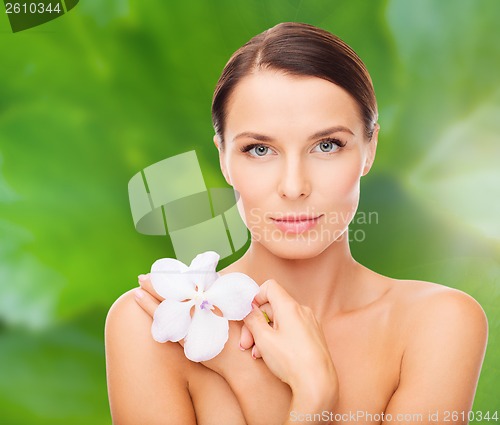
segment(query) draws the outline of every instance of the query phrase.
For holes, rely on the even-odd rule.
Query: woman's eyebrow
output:
[[[317,132],[310,136],[309,139],[310,140],[321,138],[332,134],[338,132],[345,132],[355,136],[355,134],[347,127],[341,125],[337,125]]]
[[[260,141],[268,142],[273,141],[273,138],[268,136],[253,132],[247,131],[240,133],[233,138],[233,141],[237,140],[238,138],[245,137],[251,138]]]
[[[345,132],[350,134],[354,136],[355,134],[347,127],[341,125],[337,125],[317,132],[310,136],[308,140],[316,139],[330,135],[337,132]],[[237,140],[238,138],[245,137],[251,138],[259,141],[266,142],[271,142],[275,140],[272,137],[257,133],[249,131],[245,131],[236,135],[233,139],[233,141]]]

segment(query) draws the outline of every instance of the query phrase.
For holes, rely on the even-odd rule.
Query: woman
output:
[[[360,179],[370,171],[375,155],[378,134],[377,107],[371,80],[365,66],[349,46],[330,33],[305,24],[282,23],[256,36],[231,57],[216,86],[212,111],[216,145],[224,178],[239,194],[238,208],[252,236],[251,245],[243,257],[220,273],[244,272],[261,285],[252,311],[243,322],[230,322],[229,339],[220,355],[202,364],[188,361],[178,343],[157,344],[150,335],[151,317],[162,298],[155,293],[146,275],[140,279],[141,288],[124,294],[111,308],[106,323],[107,370],[111,410],[114,424],[278,424],[300,422],[367,423],[467,423],[467,413],[471,408],[487,341],[487,320],[479,304],[463,292],[427,282],[397,280],[382,276],[357,263],[350,254],[347,228],[358,206]],[[269,327],[262,310],[272,319]]]

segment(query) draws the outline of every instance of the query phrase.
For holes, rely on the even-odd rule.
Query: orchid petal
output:
[[[154,340],[158,342],[164,342],[168,341],[177,342],[185,337],[192,321],[190,313],[190,309],[194,305],[194,301],[184,302],[180,302],[172,300],[164,300],[155,310],[153,318],[153,323],[151,329]]]
[[[224,317],[229,320],[242,320],[251,310],[251,304],[253,299],[259,290],[259,286],[255,281],[245,274],[244,273],[229,273],[219,277],[205,294],[205,298],[212,304],[218,307],[222,312]]]
[[[213,251],[208,251],[197,255],[192,261],[189,267],[190,270],[214,271],[220,258],[219,254]]]
[[[197,362],[205,361],[213,358],[221,352],[228,338],[228,331],[229,327],[228,320],[223,317],[215,315],[211,310],[207,310],[196,308],[194,315],[185,340],[184,351],[187,358],[192,361]]]
[[[188,271],[190,269],[185,264],[177,260],[169,258],[158,259],[152,266],[151,269],[150,279],[154,289],[161,296],[165,298],[180,301],[193,298],[195,295],[195,284],[191,276]]]
[[[164,272],[181,273],[186,271],[190,268],[180,261],[175,259],[169,258],[162,258],[155,261],[151,267],[151,271],[158,272]]]
[[[189,272],[189,279],[194,282],[194,284],[198,287],[198,291],[204,292],[205,291],[212,286],[212,285],[217,279],[219,275],[215,272],[194,272]]]
[[[215,251],[208,251],[207,252],[197,255],[192,261],[189,267],[190,278],[194,281],[200,291],[205,291],[215,282],[218,277],[216,271],[216,267],[220,257]]]

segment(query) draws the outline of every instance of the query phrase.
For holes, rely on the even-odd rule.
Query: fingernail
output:
[[[253,359],[257,359],[254,352],[255,348],[255,344],[252,349],[251,355]]]
[[[138,277],[139,282],[143,282],[147,280],[148,278],[148,274],[140,274]]]
[[[243,347],[242,347],[241,343],[239,343],[239,347],[241,351],[245,351],[246,349]]]
[[[134,294],[136,298],[140,299],[144,297],[144,291],[140,288],[135,288],[134,290]]]

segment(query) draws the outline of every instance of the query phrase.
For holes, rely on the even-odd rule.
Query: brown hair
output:
[[[233,54],[224,68],[215,88],[212,105],[212,119],[215,131],[223,147],[224,126],[227,113],[225,109],[231,94],[238,82],[244,77],[260,69],[271,69],[285,72],[287,74],[301,76],[313,76],[327,80],[345,89],[357,101],[364,124],[367,138],[371,139],[378,116],[376,100],[371,78],[364,64],[354,51],[343,41],[331,33],[308,24],[289,22],[277,25],[255,36]]]

